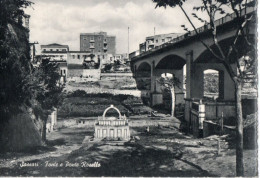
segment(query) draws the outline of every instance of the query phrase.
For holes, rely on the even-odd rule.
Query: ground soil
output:
[[[48,142],[48,146],[26,153],[9,153],[0,155],[0,176],[182,176],[235,176],[235,151],[224,135],[220,140],[220,150],[218,153],[218,136],[213,136],[202,139],[196,139],[188,135],[181,133],[173,123],[177,123],[175,118],[168,119],[169,124],[162,126],[160,124],[149,127],[149,133],[145,132],[146,128],[145,121],[138,125],[131,127],[131,134],[135,139],[129,142],[89,141],[89,137],[93,136],[94,130],[93,126],[83,125],[75,125],[60,128],[53,132],[47,134]],[[244,150],[245,174],[250,177],[257,175],[257,161],[256,150]],[[31,166],[21,167],[21,162],[32,163],[37,163],[37,166]],[[139,120],[151,119],[140,115]],[[163,120],[162,116],[156,120]],[[100,167],[92,167],[97,165],[100,164]],[[135,116],[136,121],[138,116]],[[48,161],[49,166],[46,165]]]

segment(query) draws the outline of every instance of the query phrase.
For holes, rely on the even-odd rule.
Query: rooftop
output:
[[[61,48],[65,48],[63,47],[68,48],[70,47],[67,45],[63,45],[55,43],[51,43],[53,44],[43,45],[41,45],[41,48],[47,48],[45,47],[52,48],[50,47]]]
[[[80,33],[80,37],[82,35],[90,35],[94,36],[103,35],[109,37],[116,37],[113,35],[107,35],[107,32],[95,32],[91,33]]]

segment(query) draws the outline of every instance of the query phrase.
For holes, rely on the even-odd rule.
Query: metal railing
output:
[[[197,35],[195,30],[194,30],[189,33],[189,34],[187,33],[180,36],[178,36],[167,42],[162,44],[162,45],[157,46],[152,49],[146,51],[139,54],[133,52],[133,55],[135,56],[131,56],[131,58],[139,56],[140,57],[144,56],[159,49],[169,46],[171,44],[173,44],[181,41],[189,37],[195,36]],[[227,15],[215,21],[215,25],[218,26],[222,25],[228,22],[232,21],[236,18],[236,14],[234,13]],[[257,9],[253,7],[249,7],[247,8],[245,10],[245,8],[241,10],[241,14],[243,17],[246,13],[247,14],[251,13]],[[201,33],[207,31],[209,28],[210,30],[210,24],[208,24],[203,26],[202,26],[196,29],[198,33]],[[137,51],[139,51],[138,49]],[[134,55],[135,54],[137,55]]]

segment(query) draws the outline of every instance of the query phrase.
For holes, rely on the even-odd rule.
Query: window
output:
[[[99,47],[101,47],[101,44],[99,42]]]
[[[43,49],[43,51],[46,51],[46,49]]]
[[[98,52],[101,52],[99,49]]]
[[[107,40],[108,39],[104,39],[105,43]]]
[[[105,56],[103,54],[103,59],[105,59]]]
[[[59,49],[56,49],[56,51],[59,51]]]
[[[99,35],[99,40],[101,40],[101,37]]]
[[[91,35],[90,40],[94,40],[94,37],[92,36]]]
[[[77,58],[80,59],[80,55],[78,55]]]
[[[83,37],[83,40],[87,40],[87,37]]]
[[[72,58],[75,59],[75,55],[72,55]]]
[[[93,48],[91,51],[92,55],[94,52]]]
[[[66,49],[62,49],[62,51],[66,51]]]
[[[165,41],[165,39],[162,39],[162,43],[166,42]]]
[[[53,49],[50,49],[50,51],[53,51]]]
[[[90,47],[94,47],[94,44],[92,43],[90,43]]]
[[[156,43],[158,43],[158,40],[156,40]]]

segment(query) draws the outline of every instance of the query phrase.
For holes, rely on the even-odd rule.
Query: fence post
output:
[[[221,130],[220,134],[223,135],[223,122],[224,116],[223,118],[223,113],[222,111],[221,118],[220,122]]]

